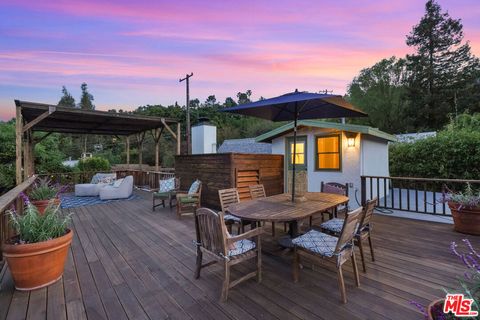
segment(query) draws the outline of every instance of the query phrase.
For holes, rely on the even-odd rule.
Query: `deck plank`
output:
[[[15,291],[9,270],[0,276],[0,319],[239,319],[418,319],[422,316],[409,302],[414,300],[424,304],[444,294],[441,288],[455,286],[457,277],[463,273],[463,267],[450,253],[448,247],[451,241],[460,242],[465,236],[452,231],[450,225],[375,215],[374,239],[376,263],[370,261],[370,252],[366,250],[368,273],[360,273],[361,288],[355,288],[351,264],[345,264],[345,279],[348,301],[346,305],[340,304],[335,269],[330,264],[313,265],[307,261],[301,271],[299,283],[293,283],[291,277],[291,255],[282,253],[268,234],[263,237],[263,281],[259,284],[252,280],[232,289],[227,304],[219,301],[223,269],[219,264],[204,269],[199,280],[192,279],[195,266],[194,227],[192,218],[176,219],[174,210],[159,208],[152,213],[147,193],[138,193],[142,199],[69,209],[74,214],[72,227],[75,233],[62,280],[46,288],[30,292]],[[253,264],[237,265],[232,272],[232,279],[252,270]],[[467,237],[479,243],[480,237]],[[278,235],[283,231],[279,225]]]

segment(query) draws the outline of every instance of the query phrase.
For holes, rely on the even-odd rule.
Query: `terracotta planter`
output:
[[[458,203],[448,202],[452,215],[454,222],[454,230],[458,232],[473,235],[480,235],[480,208],[463,208],[459,209]]]
[[[36,206],[40,214],[43,214],[48,205],[52,199],[48,199],[50,200],[32,200],[31,203]],[[56,205],[60,205],[61,201],[59,198],[54,198],[54,204]]]
[[[69,247],[72,241],[73,231],[69,229],[64,236],[43,242],[28,244],[19,244],[15,245],[6,243],[3,246],[3,254],[6,259],[14,281],[16,289],[24,291],[38,289],[49,285],[57,281],[62,277],[65,263]]]
[[[431,302],[428,306],[426,311],[429,320],[436,320],[438,317],[440,311],[440,314],[443,314],[443,307],[444,299],[439,299]]]

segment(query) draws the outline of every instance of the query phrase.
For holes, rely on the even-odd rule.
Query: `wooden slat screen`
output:
[[[249,188],[250,185],[255,185],[260,183],[260,178],[259,170],[236,170],[236,187],[239,193],[240,201],[247,200],[251,199]]]

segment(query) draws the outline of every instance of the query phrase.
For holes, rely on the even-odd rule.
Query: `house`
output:
[[[355,209],[360,201],[361,187],[361,176],[389,176],[388,142],[397,140],[394,136],[368,126],[339,123],[315,120],[302,120],[298,122],[296,153],[296,187],[311,192],[320,192],[321,182],[337,182],[349,185],[350,206]],[[258,136],[256,142],[272,142],[272,154],[281,154],[285,156],[285,192],[289,191],[291,186],[293,149],[293,122]],[[380,185],[380,198],[387,193],[389,188]],[[371,184],[376,184],[375,179]],[[371,181],[367,179],[367,185]],[[376,189],[376,185],[372,186]]]
[[[272,146],[270,143],[266,143],[256,142],[255,138],[246,138],[244,139],[229,139],[225,140],[219,148],[217,152],[220,153],[234,153],[267,154],[272,154]]]

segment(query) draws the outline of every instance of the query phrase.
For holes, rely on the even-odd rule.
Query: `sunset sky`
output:
[[[295,89],[313,91],[328,89],[338,94],[345,93],[347,85],[360,70],[392,55],[403,56],[410,50],[405,43],[405,37],[424,13],[424,0],[381,1],[356,0],[336,1],[287,1],[283,0],[261,1],[192,1],[127,0],[117,1],[95,0],[70,1],[20,0],[0,0],[0,120],[10,119],[14,113],[14,99],[35,101],[56,104],[60,98],[62,85],[66,85],[78,102],[81,82],[87,82],[98,110],[113,108],[132,109],[144,104],[184,104],[185,86],[177,81],[188,72],[194,73],[191,84],[191,97],[203,101],[212,93],[221,101],[239,91],[252,90],[254,98],[275,96]],[[439,4],[455,18],[462,18],[465,38],[470,41],[474,54],[480,57],[480,0],[440,0]]]

